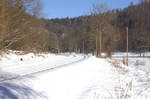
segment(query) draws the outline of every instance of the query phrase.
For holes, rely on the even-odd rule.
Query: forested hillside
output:
[[[110,42],[112,43],[108,46],[113,46],[113,51],[126,51],[126,29],[128,26],[129,34],[129,51],[137,52],[148,51],[150,50],[150,39],[149,41],[150,33],[150,16],[149,12],[150,8],[150,0],[141,0],[139,4],[135,5],[134,6],[132,2],[129,7],[122,9],[118,9],[110,11],[105,12],[105,19],[104,18],[99,16],[99,15],[82,16],[74,18],[69,19],[69,18],[60,19],[56,19],[48,20],[60,26],[64,27],[64,29],[72,28],[72,33],[70,30],[69,33],[79,35],[81,35],[77,37],[82,43],[84,42],[80,40],[82,39],[83,40],[86,42],[84,46],[86,47],[85,51],[90,52],[96,49],[96,37],[91,40],[92,36],[94,34],[96,29],[93,28],[92,25],[94,22],[95,19],[98,22],[94,24],[97,25],[99,20],[100,22],[98,23],[103,23],[102,20],[105,20],[106,20],[108,24],[103,26],[107,29],[104,30],[110,33],[106,34],[107,38],[111,37],[112,40],[114,38],[115,43],[111,40]],[[102,45],[103,45],[102,49],[103,51],[107,51],[106,49],[108,44],[107,43],[103,43],[109,39],[103,38],[103,42]],[[110,30],[109,25],[110,26],[111,24],[112,28]],[[63,31],[62,31],[64,33],[68,33]],[[83,45],[82,44],[78,44],[81,45]]]
[[[121,36],[120,42],[118,46],[118,49],[123,50],[124,52],[125,48],[125,42],[126,36],[125,31],[125,27],[128,27],[129,29],[129,50],[132,51],[147,51],[145,50],[149,51],[150,49],[150,18],[150,12],[149,14],[150,6],[150,0],[142,0],[140,4],[136,5],[131,4],[128,8],[126,8],[120,11],[117,11],[117,26],[120,32]]]
[[[13,50],[34,51],[39,52],[55,52],[53,53],[65,52],[91,53],[92,53],[100,57],[102,52],[107,52],[107,55],[110,56],[111,52],[118,51],[126,51],[126,27],[130,28],[129,29],[129,51],[136,51],[140,52],[149,50],[150,46],[150,39],[149,41],[150,33],[150,12],[149,14],[150,6],[150,0],[142,0],[139,4],[135,5],[132,4],[128,7],[123,9],[109,10],[104,9],[104,5],[94,5],[93,10],[90,15],[86,16],[81,16],[73,18],[51,19],[45,19],[39,17],[41,9],[40,2],[39,0],[0,0],[0,50],[3,51],[10,49]]]
[[[40,8],[39,3],[41,3],[37,0],[0,0],[0,50],[5,50],[9,49],[16,50],[30,51],[39,50],[45,50],[47,45],[47,41],[50,39],[48,37],[49,33],[44,27],[44,22],[37,17],[39,13],[38,13]]]

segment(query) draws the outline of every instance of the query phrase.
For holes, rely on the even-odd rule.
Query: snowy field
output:
[[[150,99],[150,57],[137,57],[140,55],[131,53],[129,56],[138,56],[136,57],[129,57],[129,67],[125,66],[122,62],[125,57],[125,53],[115,53],[111,59],[102,59],[89,55],[76,54],[72,53],[72,54],[67,53],[58,55],[50,54],[45,54],[35,55],[32,53],[24,55],[17,55],[12,52],[10,54],[6,54],[2,57],[0,57],[0,71],[1,69],[0,76],[0,99]],[[122,57],[115,57],[120,56]]]
[[[27,54],[23,55],[17,55],[13,52],[12,52],[8,54],[6,54],[2,57],[0,59],[1,59],[0,64],[0,70],[4,72],[1,72],[6,74],[1,74],[0,76],[3,75],[7,74],[7,71],[9,74],[13,74],[13,76],[19,75],[17,76],[22,76],[37,72],[58,67],[67,64],[79,61],[85,58],[84,57],[83,55],[77,55],[73,53],[72,54],[66,53],[61,55],[60,53],[60,55],[50,54],[40,54],[36,55],[32,53]],[[4,77],[0,77],[0,80],[2,80],[2,78],[6,78],[6,76]]]

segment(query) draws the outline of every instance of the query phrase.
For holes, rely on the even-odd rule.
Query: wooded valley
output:
[[[119,51],[126,51],[126,29],[128,26],[129,34],[129,51],[136,52],[150,51],[150,12],[149,14],[150,6],[150,0],[141,0],[140,3],[135,5],[132,2],[127,8],[121,9],[109,10],[105,5],[101,4],[93,4],[93,8],[90,15],[81,16],[73,18],[65,18],[45,19],[39,16],[42,14],[40,12],[42,8],[40,1],[36,0],[0,0],[0,51],[11,50],[18,50],[30,52],[50,52],[54,53],[67,52],[88,53],[92,53],[100,57],[102,52],[107,52],[107,56],[111,56],[112,52]]]

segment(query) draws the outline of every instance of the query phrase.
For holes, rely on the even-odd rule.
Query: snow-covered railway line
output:
[[[59,68],[70,65],[76,63],[77,63],[86,59],[87,57],[88,59],[88,56],[82,55],[76,55],[76,56],[69,58],[68,58],[65,60],[58,60],[60,61],[56,60],[58,61],[53,63],[48,62],[50,63],[43,63],[47,61],[44,61],[39,64],[41,65],[36,66],[36,64],[30,64],[27,66],[28,65],[16,66],[2,68],[2,71],[4,71],[8,73],[13,74],[9,77],[5,76],[1,79],[0,77],[0,83],[7,81],[8,81],[24,77],[29,76],[35,74],[36,74],[47,71],[53,69]]]

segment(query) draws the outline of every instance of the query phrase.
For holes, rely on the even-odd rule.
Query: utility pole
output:
[[[128,67],[128,27],[126,27],[126,35],[127,43],[126,50],[127,54],[126,59],[126,64]]]

